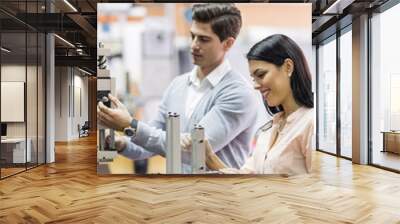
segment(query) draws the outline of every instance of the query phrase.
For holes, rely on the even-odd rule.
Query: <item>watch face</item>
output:
[[[125,130],[125,134],[128,136],[133,136],[134,134],[134,130],[129,128],[126,128]]]

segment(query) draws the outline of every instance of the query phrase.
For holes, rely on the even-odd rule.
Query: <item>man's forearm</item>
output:
[[[135,144],[130,141],[128,141],[125,148],[122,150],[121,151],[119,154],[124,156],[133,160],[137,160],[146,159],[155,155],[154,153],[148,151],[142,147],[139,146]]]

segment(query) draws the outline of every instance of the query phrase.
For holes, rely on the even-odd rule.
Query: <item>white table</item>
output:
[[[27,137],[27,149],[25,154],[25,138],[7,138],[5,139],[1,139],[1,141],[2,147],[10,145],[13,145],[13,163],[20,163],[31,162],[31,139]],[[27,159],[27,161],[24,160]]]

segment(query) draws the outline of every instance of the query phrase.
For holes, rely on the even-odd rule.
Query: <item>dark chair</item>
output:
[[[90,127],[89,121],[85,121],[85,122],[80,128],[80,125],[78,125],[79,133],[79,138],[82,137],[87,137],[89,135],[89,131]]]

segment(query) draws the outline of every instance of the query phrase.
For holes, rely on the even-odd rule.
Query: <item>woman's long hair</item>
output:
[[[268,37],[255,44],[250,50],[247,55],[247,60],[262,60],[273,64],[279,67],[283,65],[285,59],[291,59],[294,64],[294,69],[290,79],[290,85],[295,101],[300,105],[309,108],[313,108],[314,104],[313,99],[311,76],[307,62],[301,49],[293,40],[286,36],[281,34],[276,34]],[[283,106],[279,105],[275,107],[271,107],[266,104],[267,112],[272,115],[283,110]]]

